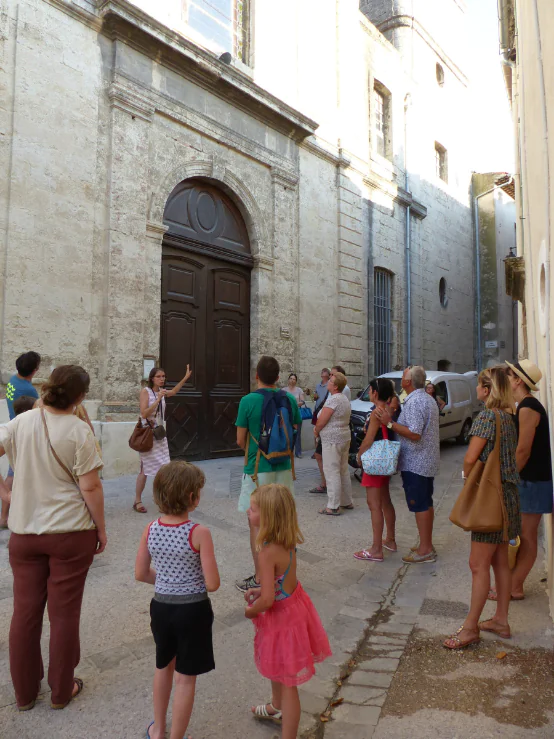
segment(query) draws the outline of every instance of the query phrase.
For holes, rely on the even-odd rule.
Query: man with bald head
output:
[[[402,387],[407,394],[398,422],[394,422],[387,407],[375,410],[379,419],[400,438],[401,447],[398,468],[401,472],[404,489],[409,510],[415,514],[419,535],[419,546],[402,558],[405,563],[414,564],[434,562],[437,556],[432,541],[434,514],[433,498],[434,486],[434,477],[438,474],[440,459],[439,426],[439,413],[437,404],[433,397],[425,392],[426,372],[420,365],[405,369],[402,379]]]

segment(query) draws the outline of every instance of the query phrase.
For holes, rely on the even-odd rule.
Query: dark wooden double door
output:
[[[249,343],[250,269],[201,254],[191,253],[164,244],[162,267],[161,365],[166,371],[169,389],[185,375],[187,362],[192,368],[192,377],[182,390],[167,402],[167,426],[171,458],[201,459],[233,455],[241,452],[236,445],[235,421],[240,400],[249,390]]]

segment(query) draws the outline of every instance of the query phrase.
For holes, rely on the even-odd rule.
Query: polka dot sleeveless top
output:
[[[199,551],[194,549],[192,542],[192,533],[194,529],[198,525],[189,520],[181,524],[163,524],[159,519],[150,524],[147,542],[148,549],[152,559],[153,566],[156,572],[155,593],[162,595],[180,596],[206,593],[206,586],[201,564]]]

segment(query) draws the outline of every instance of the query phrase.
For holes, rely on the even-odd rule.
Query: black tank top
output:
[[[540,414],[540,420],[538,426],[536,427],[530,456],[527,463],[520,473],[521,480],[530,481],[548,481],[552,479],[551,455],[550,444],[548,418],[545,409],[535,397],[527,396],[518,405],[515,419],[517,432],[519,437],[519,413],[522,408],[529,408]]]

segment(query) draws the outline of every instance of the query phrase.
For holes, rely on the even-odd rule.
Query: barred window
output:
[[[374,271],[374,342],[375,374],[380,375],[391,371],[392,337],[392,274],[385,270],[377,268]]]

